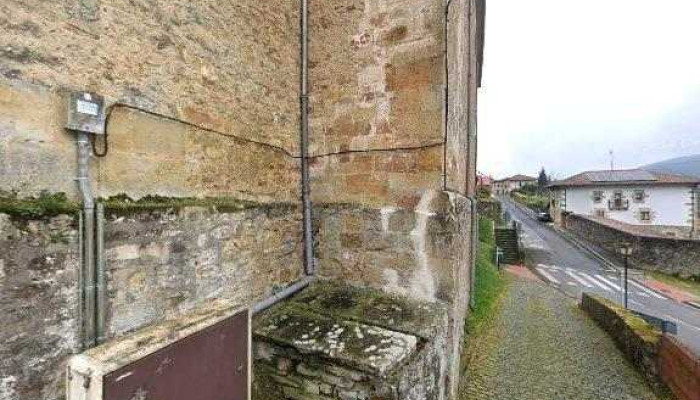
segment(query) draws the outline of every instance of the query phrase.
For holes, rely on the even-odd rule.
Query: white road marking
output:
[[[578,287],[578,285],[574,282],[569,281],[568,280],[567,285],[571,286],[575,286]]]
[[[603,275],[596,274],[596,278],[597,278],[613,288],[618,291],[622,291],[621,287],[609,280],[602,276]]]
[[[551,282],[555,284],[559,284],[560,282],[542,268],[538,267],[537,266],[537,271],[539,272],[547,279]]]
[[[596,280],[596,279],[589,275],[585,273],[581,272],[580,275],[585,279],[586,279],[597,286],[598,286],[606,291],[611,291],[611,289],[604,284]]]
[[[664,317],[673,322],[679,323],[697,331],[700,332],[700,328],[687,322],[676,317],[671,316],[667,314],[666,316]]]
[[[564,272],[571,277],[584,286],[589,288],[593,288],[593,286],[589,283],[578,276],[569,268],[568,267],[566,271],[564,271]]]
[[[662,296],[655,292],[636,282],[632,280],[629,280],[629,284],[630,283],[643,291],[648,294],[656,298],[661,299],[666,299],[666,297]]]

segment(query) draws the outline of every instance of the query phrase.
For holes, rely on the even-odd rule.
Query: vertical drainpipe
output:
[[[107,305],[107,295],[106,297],[107,284],[105,268],[104,245],[104,204],[98,203],[96,207],[96,228],[95,232],[96,240],[95,256],[96,276],[96,343],[101,345],[106,339],[106,334],[105,329],[106,325],[105,320]]]
[[[447,0],[444,9],[443,34],[443,56],[444,68],[443,77],[444,81],[443,88],[443,150],[443,190],[448,190],[447,177],[447,156],[448,134],[449,108],[449,79],[448,36],[449,8],[452,0]]]
[[[77,316],[78,325],[77,340],[79,350],[83,350],[84,346],[84,328],[83,328],[85,300],[84,295],[84,277],[83,268],[85,260],[85,252],[84,239],[85,235],[84,222],[84,215],[82,211],[78,213],[78,228],[79,232],[78,237],[79,267],[80,269],[77,275],[78,299]]]
[[[77,181],[83,204],[83,260],[81,273],[83,285],[81,296],[84,305],[82,326],[83,332],[83,346],[87,348],[94,347],[96,343],[96,329],[95,266],[94,259],[95,245],[94,241],[95,225],[94,201],[89,176],[89,159],[92,151],[87,132],[78,132],[77,141],[78,160],[77,171]]]
[[[310,284],[315,273],[315,267],[313,249],[312,212],[309,166],[309,73],[308,69],[309,47],[308,19],[309,15],[309,0],[301,0],[300,21],[300,112],[300,141],[301,183],[303,216],[303,237],[304,253],[303,264],[305,277],[283,290],[253,305],[251,309],[253,314],[257,314],[302,290]]]
[[[474,291],[476,280],[476,264],[477,254],[479,250],[479,222],[476,196],[468,194],[471,186],[476,184],[471,178],[471,167],[472,161],[476,166],[476,153],[473,146],[477,143],[472,143],[472,95],[473,86],[477,83],[472,81],[473,75],[471,70],[473,54],[472,53],[472,42],[474,39],[472,33],[472,0],[467,0],[468,7],[467,12],[467,18],[469,25],[468,45],[469,53],[468,58],[469,62],[468,79],[467,108],[467,154],[466,181],[467,198],[469,199],[471,208],[471,242],[470,273],[470,294],[469,305],[473,309],[475,305],[475,300]],[[475,160],[472,160],[472,152],[474,155]]]
[[[301,0],[300,31],[301,29],[300,46],[300,61],[301,65],[300,78],[300,139],[301,161],[302,195],[303,219],[304,266],[304,271],[307,276],[313,275],[315,271],[313,248],[312,215],[309,164],[309,75],[308,67],[309,55],[309,0]]]

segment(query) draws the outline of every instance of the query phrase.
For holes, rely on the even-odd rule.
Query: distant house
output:
[[[537,178],[532,177],[524,175],[519,174],[503,179],[494,181],[492,185],[492,189],[494,194],[499,195],[503,195],[508,194],[514,190],[521,188],[528,185],[533,185],[537,183]]]
[[[479,173],[477,173],[477,188],[486,190],[491,191],[493,182],[493,178],[490,176],[485,174]]]
[[[700,178],[653,172],[637,169],[632,170],[613,170],[584,172],[550,184],[551,196],[551,211],[556,222],[561,223],[563,212],[571,213],[612,220],[629,225],[657,227],[661,230],[670,234],[677,232],[697,233],[700,220]]]

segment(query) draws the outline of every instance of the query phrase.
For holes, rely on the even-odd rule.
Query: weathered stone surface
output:
[[[412,210],[392,207],[374,208],[355,205],[317,204],[315,215],[315,229],[318,233],[317,248],[319,275],[331,279],[340,279],[358,285],[373,287],[391,293],[431,302],[439,302],[447,305],[451,319],[448,330],[449,386],[451,394],[456,392],[460,368],[459,357],[463,335],[463,322],[466,315],[470,290],[471,218],[469,201],[461,196],[442,192],[427,191]],[[387,324],[401,324],[406,315],[397,315],[393,321],[385,320]],[[374,310],[368,309],[362,312],[373,315]],[[384,310],[385,317],[395,315]],[[349,236],[355,240],[348,241]]]
[[[106,158],[92,158],[91,178],[95,197],[108,197],[124,193],[134,198],[152,195],[171,197],[204,197],[227,196],[259,201],[296,201],[299,191],[299,162],[284,151],[191,127],[137,111],[120,108],[113,110],[109,125],[109,152]],[[19,83],[8,84],[0,80],[0,190],[15,191],[22,195],[35,195],[42,191],[66,193],[77,200],[75,135],[63,130],[63,106],[61,96],[45,88]]]
[[[169,1],[140,1],[118,0],[106,2],[89,1],[47,2],[32,0],[7,0],[0,7],[0,26],[3,30],[0,47],[0,75],[57,88],[90,89],[101,93],[111,100],[120,100],[223,131],[280,145],[292,151],[297,148],[298,19],[299,1],[278,0],[268,1],[242,0],[234,3],[209,0],[193,3],[185,0]]]
[[[8,215],[0,214],[0,326],[0,399],[62,399],[64,388],[64,363],[67,356],[77,351],[80,343],[78,277],[80,268],[79,263],[77,219],[70,216],[63,216],[42,220],[13,220]]]
[[[154,323],[173,318],[215,299],[227,301],[235,305],[248,306],[272,294],[276,289],[287,286],[299,278],[301,273],[301,225],[299,208],[291,205],[266,205],[235,212],[218,212],[205,208],[188,208],[181,210],[139,211],[109,210],[105,230],[106,263],[108,275],[109,297],[108,333],[114,336]]]
[[[255,364],[254,399],[274,398],[275,393],[305,399],[327,396],[334,399],[365,399],[374,398],[399,399],[438,399],[445,390],[442,384],[446,370],[446,328],[448,320],[446,310],[443,306],[389,295],[373,289],[359,288],[329,281],[314,283],[306,290],[256,317],[254,322]],[[270,346],[285,354],[285,358],[296,364],[296,369],[281,381],[273,366],[279,363],[280,356],[270,357]],[[404,317],[393,326],[387,325],[392,315]],[[268,385],[270,378],[278,385]]]

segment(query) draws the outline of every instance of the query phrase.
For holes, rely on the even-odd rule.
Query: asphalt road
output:
[[[604,296],[622,305],[623,299],[624,281],[621,271],[606,264],[586,251],[574,245],[550,227],[527,214],[509,200],[501,198],[504,210],[508,212],[512,218],[522,223],[522,242],[532,268],[544,281],[571,296],[580,297],[584,291]],[[700,355],[700,310],[673,300],[644,286],[640,281],[630,279],[628,285],[628,304],[630,309],[677,323],[677,338],[696,353]]]

